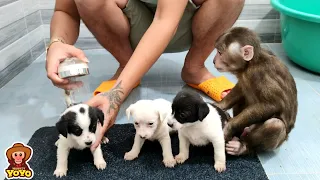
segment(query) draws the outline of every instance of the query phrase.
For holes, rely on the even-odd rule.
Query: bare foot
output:
[[[121,73],[124,68],[125,67],[119,67],[113,76],[114,77],[112,77],[108,80],[115,80],[119,77]]]
[[[201,66],[203,67],[195,68],[191,69],[183,68],[181,73],[181,77],[185,83],[190,84],[195,84],[197,85],[207,80],[216,77],[212,75],[205,66]],[[223,98],[231,91],[229,90],[227,91],[222,92],[221,97]]]
[[[233,155],[237,156],[242,155],[247,153],[247,148],[245,144],[241,142],[239,138],[235,137],[233,137],[233,139],[226,144],[226,148],[227,154]]]

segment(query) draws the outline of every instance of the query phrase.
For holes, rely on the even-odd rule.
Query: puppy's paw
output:
[[[220,173],[226,170],[226,163],[224,163],[216,162],[214,166],[215,170]]]
[[[124,159],[127,160],[132,160],[138,157],[138,154],[132,151],[128,151],[130,152],[125,153]]]
[[[167,157],[163,159],[163,164],[164,162],[165,167],[171,168],[175,166],[176,164],[176,160],[172,157]]]
[[[58,168],[54,171],[54,175],[58,178],[62,177],[67,175],[67,168]]]
[[[183,153],[179,153],[179,154],[175,156],[175,158],[176,162],[181,164],[185,162],[188,158],[188,155]]]
[[[102,140],[102,144],[104,144],[109,143],[109,139],[107,137],[103,137]]]
[[[106,168],[106,163],[104,159],[101,159],[94,161],[94,164],[98,170],[102,170]]]

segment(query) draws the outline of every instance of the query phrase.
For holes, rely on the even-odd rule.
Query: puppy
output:
[[[157,99],[153,100],[140,100],[135,103],[130,105],[126,110],[126,114],[129,121],[131,114],[134,120],[134,125],[136,132],[133,145],[131,150],[125,154],[124,159],[127,160],[132,160],[137,158],[143,145],[146,140],[154,141],[155,140],[159,141],[162,148],[163,156],[163,162],[166,167],[174,167],[176,163],[172,153],[170,133],[174,131],[170,128],[165,120],[167,116],[171,114],[171,102],[163,99]]]
[[[177,94],[172,103],[172,114],[169,116],[167,118],[168,125],[177,130],[178,130],[179,144],[179,154],[175,156],[176,161],[181,164],[185,162],[189,157],[189,148],[190,144],[197,146],[203,146],[212,143],[214,148],[214,156],[215,162],[214,167],[216,171],[221,172],[226,171],[225,139],[224,141],[223,124],[224,126],[225,122],[230,116],[226,113],[212,104],[206,103],[201,97],[198,93],[190,91],[182,90]]]
[[[82,150],[86,148],[90,148],[91,145],[94,144],[103,124],[104,120],[104,114],[100,109],[83,104],[78,104],[69,107],[61,114],[60,119],[56,124],[56,127],[59,133],[59,138],[55,144],[57,147],[57,164],[55,169],[54,174],[58,177],[66,176],[68,167],[68,157],[70,149],[74,148],[80,150]],[[100,145],[92,152],[95,167],[96,165],[97,169],[105,169],[106,165]],[[103,143],[107,143],[108,139],[103,137]]]

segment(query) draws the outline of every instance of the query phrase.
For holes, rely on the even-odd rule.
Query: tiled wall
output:
[[[38,0],[0,0],[0,88],[26,67],[41,54],[45,51],[45,45],[43,36],[41,16],[40,14]]]
[[[50,23],[55,3],[55,0],[0,0],[0,87],[18,73],[41,54],[45,51],[45,44],[49,43],[50,33]],[[235,26],[244,26],[255,30],[260,36],[263,42],[268,43],[281,42],[279,23],[279,13],[272,9],[270,4],[270,0],[247,0],[244,9],[236,23]],[[81,23],[80,34],[78,40],[75,45],[76,46],[82,49],[93,49],[102,48],[90,32],[83,23]]]

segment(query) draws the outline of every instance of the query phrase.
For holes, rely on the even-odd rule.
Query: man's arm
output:
[[[50,29],[50,36],[51,40],[57,38],[61,39],[66,43],[72,45],[75,43],[79,35],[80,17],[78,13],[76,5],[75,6],[74,0],[56,0],[55,8],[54,13],[52,17]]]
[[[102,94],[108,97],[110,104],[110,108],[116,107],[120,105],[128,95],[134,86],[151,67],[154,64],[164,51],[177,30],[180,20],[183,14],[189,0],[158,0],[157,8],[153,22],[143,36],[130,59],[121,74],[117,80],[117,82],[111,90],[107,92]]]

